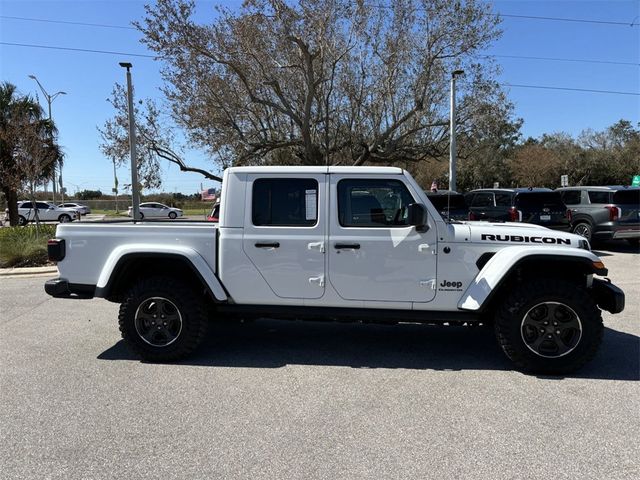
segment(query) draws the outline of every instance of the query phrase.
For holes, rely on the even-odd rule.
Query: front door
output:
[[[408,225],[406,207],[410,204],[420,202],[419,198],[402,179],[368,178],[331,174],[331,206],[329,244],[327,250],[329,257],[329,282],[343,299],[352,300],[402,302],[428,302],[434,298],[436,291],[436,257],[435,252],[437,239],[434,221],[430,219],[431,228],[425,232],[418,232],[414,226]]]
[[[245,203],[247,207],[243,240],[243,250],[275,295],[282,298],[316,299],[323,296],[325,288],[325,263],[326,207],[326,174],[292,175],[262,175],[248,175]]]

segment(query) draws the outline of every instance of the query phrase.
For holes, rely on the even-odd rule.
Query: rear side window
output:
[[[472,206],[477,207],[494,207],[494,193],[479,192],[474,196]]]
[[[632,190],[620,190],[615,192],[613,196],[613,203],[616,204],[632,205],[636,205],[636,206],[640,204],[640,189],[634,189]]]
[[[545,208],[564,207],[561,197],[559,192],[532,192],[530,193],[521,193],[516,196],[516,206],[522,208]]]
[[[47,209],[51,206],[49,204],[41,202],[36,202],[37,208],[40,209]]]
[[[345,227],[391,227],[408,225],[407,206],[415,201],[402,181],[394,180],[368,179],[345,179],[338,182],[338,212],[340,224]]]
[[[252,211],[252,223],[257,226],[314,226],[317,222],[317,212],[318,182],[314,179],[269,178],[256,180],[253,184]]]
[[[581,198],[582,192],[578,190],[579,191],[564,191],[560,194],[563,201],[566,205],[576,205],[581,203]]]
[[[591,204],[605,204],[610,203],[609,200],[609,192],[603,191],[589,191],[588,193],[589,199]]]

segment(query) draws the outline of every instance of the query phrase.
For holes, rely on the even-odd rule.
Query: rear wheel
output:
[[[572,231],[576,234],[582,236],[590,242],[592,237],[593,229],[592,225],[588,222],[582,222],[577,223],[574,227]]]
[[[184,283],[169,277],[152,277],[139,280],[126,295],[119,312],[119,325],[122,336],[130,349],[145,360],[154,361],[175,361],[193,352],[202,341],[206,333],[207,319],[204,298],[194,294],[194,290]]]
[[[18,218],[18,225],[21,226],[26,226],[28,222],[25,216],[20,215]]]
[[[496,312],[495,329],[497,338],[505,354],[522,370],[536,373],[559,374],[568,373],[578,369],[593,358],[602,340],[603,326],[600,311],[585,288],[573,282],[562,280],[547,279],[527,282],[516,287]]]

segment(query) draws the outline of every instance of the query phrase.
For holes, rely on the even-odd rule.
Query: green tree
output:
[[[482,100],[492,104],[501,91],[494,81],[496,68],[488,62],[477,63],[473,58],[500,35],[497,16],[491,14],[491,5],[482,1],[404,0],[378,5],[349,0],[301,0],[295,3],[278,0],[248,0],[237,10],[218,7],[218,18],[207,26],[194,21],[195,1],[186,0],[161,0],[146,7],[146,16],[138,25],[145,44],[162,58],[165,93],[178,126],[183,127],[192,143],[208,151],[220,167],[235,164],[392,164],[442,158],[448,149],[448,94],[451,71],[462,67],[467,73],[466,80],[460,81],[460,119],[471,119]],[[482,95],[478,102],[464,100],[472,95]]]
[[[35,189],[38,184],[51,176],[55,163],[62,162],[63,156],[62,151],[56,140],[57,131],[53,122],[45,118],[42,109],[38,103],[29,96],[21,96],[18,92],[16,86],[8,82],[0,84],[0,186],[7,201],[11,226],[17,225],[18,218],[17,205],[17,192],[23,189],[28,190],[33,200],[35,200]]]

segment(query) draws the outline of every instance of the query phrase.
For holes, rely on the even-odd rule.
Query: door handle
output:
[[[333,245],[335,249],[360,249],[360,244],[356,243],[351,244],[349,243],[337,243]]]
[[[260,248],[279,248],[280,245],[279,242],[266,243],[262,243],[258,242],[259,243],[255,243],[255,247]]]

